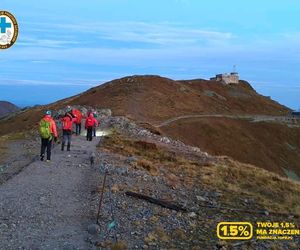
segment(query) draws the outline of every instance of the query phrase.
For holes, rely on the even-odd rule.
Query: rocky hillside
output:
[[[151,131],[178,139],[189,145],[196,146],[213,155],[226,155],[245,163],[249,163],[285,176],[289,175],[295,177],[300,176],[298,165],[300,158],[299,124],[287,123],[277,121],[275,117],[286,117],[291,112],[288,108],[256,92],[247,81],[242,81],[238,84],[224,85],[219,82],[198,79],[198,80],[175,81],[170,79],[156,76],[132,76],[114,80],[89,90],[83,93],[46,106],[41,106],[26,110],[15,116],[0,122],[0,135],[20,131],[29,130],[35,126],[46,109],[57,109],[70,105],[82,105],[94,107],[111,109],[114,115],[125,116],[138,122]]]
[[[241,163],[227,157],[213,157],[199,149],[167,137],[154,134],[124,117],[114,117],[104,109],[102,120],[101,130],[105,132],[105,136],[88,141],[82,136],[74,136],[70,152],[61,151],[59,145],[54,146],[51,162],[43,162],[35,159],[21,171],[17,170],[18,175],[7,176],[12,166],[0,167],[0,174],[4,181],[0,187],[0,215],[2,225],[0,229],[0,249],[164,249],[234,249],[238,250],[251,249],[298,249],[300,238],[295,236],[292,240],[270,241],[256,239],[257,221],[284,221],[293,222],[298,228],[300,209],[299,205],[300,191],[300,184],[251,165]],[[252,223],[254,230],[254,238],[248,241],[220,241],[216,234],[217,224],[222,221],[247,221]],[[39,152],[39,144],[32,142],[34,152]],[[101,205],[98,224],[95,224],[101,199]],[[95,165],[91,164],[90,157],[93,153],[95,157]],[[13,150],[13,156],[20,154],[21,150]],[[56,110],[56,114],[63,112]]]
[[[15,105],[9,102],[5,101],[0,101],[0,117],[7,116],[5,115],[13,113],[19,110],[19,108]]]

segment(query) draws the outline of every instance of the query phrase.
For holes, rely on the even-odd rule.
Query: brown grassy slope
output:
[[[200,91],[203,95],[213,95],[214,102],[211,104],[217,107],[216,113],[243,114],[253,114],[280,115],[288,113],[289,111],[286,107],[268,98],[257,93],[248,82],[244,81],[240,81],[240,84],[236,85],[237,84],[223,85],[218,82],[198,80],[191,81],[183,81],[194,90]],[[211,93],[213,92],[217,94]]]
[[[169,118],[186,115],[206,113],[247,114],[282,114],[290,112],[287,108],[269,99],[257,94],[248,83],[241,81],[240,85],[230,85],[226,86],[217,82],[203,80],[177,81],[156,76],[138,76],[134,77],[127,77],[113,81],[92,89],[72,100],[69,104],[78,104],[94,106],[111,108],[116,115],[126,115],[138,121],[155,123],[163,121]]]
[[[263,122],[255,123],[244,120],[231,119],[227,118],[194,118],[192,119],[185,119],[172,123],[167,126],[160,128],[163,132],[172,137],[191,145],[197,146],[211,154],[216,155],[228,155],[239,161],[252,164],[277,173],[283,174],[282,168],[291,169],[300,176],[300,170],[299,166],[300,158],[300,128],[290,128],[285,125]]]
[[[201,169],[201,180],[207,185],[222,191],[224,195],[222,198],[223,202],[230,204],[234,204],[234,197],[251,197],[255,199],[259,205],[264,207],[270,211],[284,213],[292,213],[300,215],[300,206],[299,202],[300,192],[300,186],[299,182],[296,182],[260,168],[255,167],[252,165],[245,164],[229,159],[223,159],[217,164],[211,167],[207,166]]]
[[[129,156],[133,156],[138,159],[132,166],[137,169],[141,168],[148,171],[154,176],[164,173],[166,183],[171,186],[184,186],[192,189],[199,188],[202,184],[206,185],[209,189],[221,191],[223,195],[222,200],[224,203],[233,207],[239,208],[240,198],[254,198],[261,209],[264,207],[270,211],[285,213],[289,212],[293,213],[300,214],[300,207],[299,203],[300,193],[300,184],[267,171],[248,164],[244,164],[225,157],[218,157],[215,162],[201,162],[190,156],[178,152],[170,151],[170,148],[161,146],[157,144],[143,141],[136,141],[122,135],[115,133],[105,139],[101,144],[101,148],[120,155]],[[239,199],[239,203],[236,203],[237,198]],[[248,207],[249,210],[253,209]]]
[[[259,95],[245,82],[241,81],[242,84],[226,86],[217,82],[202,80],[178,81],[156,76],[134,76],[132,77],[126,77],[112,81],[89,90],[79,95],[59,101],[50,105],[33,108],[5,121],[0,121],[0,135],[6,134],[12,132],[27,130],[33,127],[38,122],[42,115],[44,110],[61,108],[71,104],[84,105],[112,109],[114,115],[125,115],[141,122],[158,123],[170,118],[184,115],[212,113],[235,114],[283,114],[289,112],[287,108],[273,101]]]
[[[36,126],[37,126],[38,121],[42,118],[44,112],[42,111],[47,109],[46,107],[44,108],[41,107],[37,108],[32,108],[25,111],[17,115],[4,120],[0,120],[0,135],[5,135],[5,134],[21,132],[30,130]]]

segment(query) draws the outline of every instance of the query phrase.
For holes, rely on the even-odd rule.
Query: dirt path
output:
[[[98,140],[87,142],[84,137],[74,137],[73,145],[70,152],[65,151],[61,153],[59,145],[54,149],[51,163],[36,161],[31,164],[27,167],[19,174],[0,186],[0,249],[88,249],[87,236],[87,225],[91,223],[90,198],[90,193],[95,183],[99,183],[99,179],[96,180],[97,174],[89,167],[89,156],[91,151],[94,151]]]
[[[212,114],[203,114],[199,115],[188,115],[176,117],[167,120],[161,123],[162,124],[155,125],[155,127],[161,127],[166,126],[170,124],[179,120],[194,118],[210,118],[208,117],[221,118],[240,119],[250,119],[254,122],[270,121],[277,122],[290,122],[294,123],[299,120],[298,119],[286,116],[278,116],[258,115],[232,115]]]

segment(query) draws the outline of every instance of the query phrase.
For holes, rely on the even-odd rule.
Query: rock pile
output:
[[[53,111],[53,117],[57,119],[64,115],[68,110],[69,108],[73,109],[77,109],[81,111],[83,113],[81,114],[87,115],[88,112],[96,112],[96,113],[99,118],[106,119],[107,117],[111,117],[112,113],[113,112],[109,109],[101,109],[88,106],[75,105],[71,105],[73,106],[63,108],[58,110]]]
[[[174,139],[168,137],[155,134],[137,125],[137,124],[125,117],[113,117],[113,116],[109,118],[109,123],[111,127],[121,131],[126,134],[132,137],[135,137],[139,139],[150,139],[156,142],[173,146],[177,148],[179,148],[185,151],[190,151],[195,152],[201,154],[205,157],[209,157],[208,153],[204,152],[202,152],[199,148],[195,147],[189,146],[178,140],[174,140]]]

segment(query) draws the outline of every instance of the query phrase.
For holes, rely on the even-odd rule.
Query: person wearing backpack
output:
[[[73,122],[77,121],[76,120],[76,116],[75,118],[74,116],[71,112],[67,112],[63,118],[61,119],[62,123],[63,137],[61,148],[62,151],[64,151],[65,144],[67,141],[67,151],[70,151],[71,143],[72,132],[73,126]]]
[[[51,115],[51,111],[46,111],[45,115],[41,120],[39,123],[39,132],[41,139],[41,147],[40,160],[43,161],[45,156],[45,152],[47,148],[47,162],[50,162],[51,158],[51,153],[53,138],[56,143],[58,137],[57,128],[55,122],[52,118]]]
[[[85,127],[87,130],[87,139],[88,141],[92,141],[93,135],[93,131],[94,125],[95,127],[98,123],[96,119],[94,118],[93,113],[90,113],[88,117],[86,118]]]

